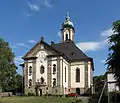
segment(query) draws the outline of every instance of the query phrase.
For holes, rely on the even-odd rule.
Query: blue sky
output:
[[[15,54],[16,58],[15,59],[16,65],[17,65],[22,62],[21,58],[29,49],[35,45],[35,43],[39,41],[41,36],[44,36],[45,41],[49,43],[54,40],[57,44],[61,39],[60,32],[61,28],[61,24],[65,21],[66,10],[68,10],[71,18],[75,26],[75,42],[79,48],[83,50],[88,56],[93,58],[94,60],[94,66],[95,68],[94,75],[99,75],[104,73],[106,69],[106,66],[104,65],[104,61],[107,57],[109,52],[108,53],[107,37],[112,34],[112,22],[113,22],[120,19],[120,8],[119,3],[120,5],[120,0],[0,0],[0,37],[4,38],[5,40],[9,42],[12,49]],[[18,72],[21,73],[21,67],[19,67]]]

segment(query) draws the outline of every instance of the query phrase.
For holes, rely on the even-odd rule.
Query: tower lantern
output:
[[[68,10],[66,13],[66,19],[62,25],[62,30],[61,28],[62,34],[62,40],[63,42],[74,41],[74,32],[75,34],[74,26],[73,22],[71,22]]]

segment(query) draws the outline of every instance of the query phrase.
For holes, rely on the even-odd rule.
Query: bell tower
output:
[[[66,19],[62,25],[62,30],[61,28],[62,36],[62,42],[64,42],[73,41],[74,43],[74,36],[75,30],[74,29],[74,25],[71,21],[70,19],[69,12],[67,12],[66,15]]]

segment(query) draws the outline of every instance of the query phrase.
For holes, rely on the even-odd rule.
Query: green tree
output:
[[[116,74],[114,75],[117,81],[117,84],[120,88],[120,20],[113,22],[113,34],[107,38],[110,40],[108,41],[109,45],[109,49],[110,53],[109,52],[108,57],[106,63],[108,65],[107,69],[110,69]]]
[[[95,88],[95,92],[99,94],[100,94],[102,90],[104,85],[105,77],[104,75],[99,75],[101,76],[94,76],[93,80],[94,82]]]
[[[16,68],[17,68],[14,62],[14,57],[15,57],[13,53],[12,52],[11,48],[9,46],[8,42],[5,42],[1,37],[0,39],[0,85],[2,89],[2,91],[9,91],[13,89],[13,88],[17,88],[17,84],[15,83],[17,83],[16,74]]]
[[[16,84],[16,91],[18,92],[22,92],[22,76],[19,74],[16,75],[16,81],[17,79]]]

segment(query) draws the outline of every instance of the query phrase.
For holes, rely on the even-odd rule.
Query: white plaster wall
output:
[[[64,92],[65,94],[65,88],[68,89],[68,63],[64,58],[63,60],[63,82]],[[66,68],[66,83],[65,80],[65,66]]]
[[[119,90],[118,86],[114,85],[117,83],[113,83],[116,81],[114,77],[114,74],[110,73],[107,74],[108,87],[108,92],[111,92],[117,90],[118,91]],[[111,82],[111,83],[110,84],[110,82]]]
[[[114,74],[110,73],[109,72],[107,76],[108,82],[112,82],[116,81],[114,77]]]
[[[73,30],[71,29],[70,28],[71,40],[73,40]]]
[[[85,84],[85,66],[86,65],[82,64],[82,62],[80,62],[78,63],[77,61],[76,63],[72,63],[71,68],[71,88],[84,88]],[[80,82],[76,82],[76,69],[77,67],[80,68]],[[73,66],[73,64],[74,64],[74,65]]]
[[[119,91],[118,85],[117,87],[115,84],[115,83],[108,83],[108,92]]]
[[[43,77],[44,79],[44,83],[45,81],[47,85],[47,60],[46,56],[49,55],[53,54],[51,52],[44,49],[43,49],[39,51],[36,56],[38,57],[36,61],[36,83],[39,79],[40,82],[40,78]],[[43,65],[45,69],[43,74],[40,73],[40,69],[41,65]],[[42,45],[42,48],[44,48],[44,45]]]
[[[29,85],[29,79],[31,79],[33,83],[32,76],[31,74],[29,77],[29,68],[31,65],[32,69],[32,73],[33,71],[33,64],[31,60],[29,60],[28,63],[28,87]]]
[[[62,82],[63,74],[62,70],[63,66],[63,60],[62,59],[64,58],[61,58],[60,63],[60,84],[62,87]]]
[[[70,39],[69,36],[69,31],[68,30],[64,30],[64,34],[63,32],[64,36],[64,42],[66,39],[66,34],[68,34],[68,39]]]
[[[91,66],[89,61],[88,63],[88,86],[90,89],[91,85]]]
[[[56,59],[58,58],[52,58],[53,62],[52,60],[52,66],[51,64],[52,68],[51,66],[52,73],[51,71],[52,75],[52,81],[51,79],[52,83],[52,87],[53,85],[53,78],[56,78],[56,83],[57,85],[57,68],[58,70],[57,65],[57,60]],[[56,66],[56,73],[54,75],[53,72],[53,67],[54,63]]]

